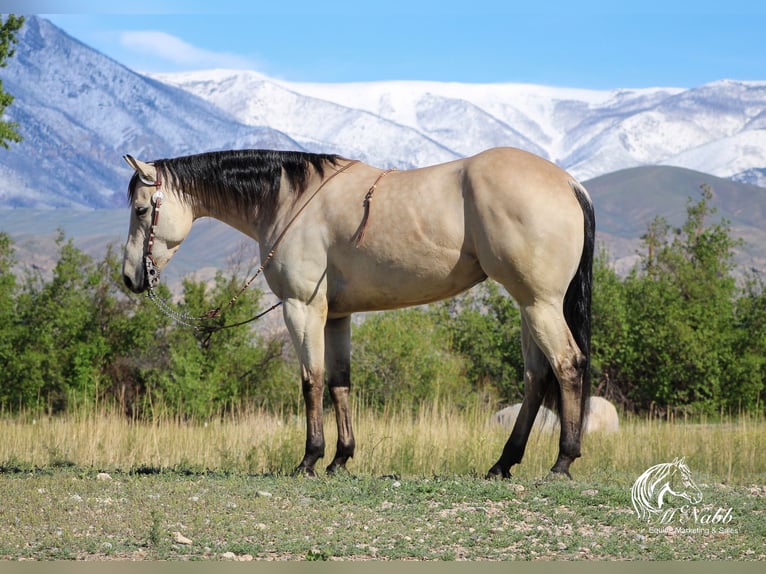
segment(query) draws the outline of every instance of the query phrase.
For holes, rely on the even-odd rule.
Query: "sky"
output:
[[[74,37],[138,72],[171,72],[218,68],[251,69],[272,77],[294,82],[359,82],[386,80],[425,80],[478,83],[509,82],[596,89],[658,87],[693,87],[721,79],[766,80],[766,3],[761,0],[639,0],[540,0],[536,2],[509,0],[390,0],[386,2],[314,0],[137,0],[118,2],[99,0],[0,0],[2,13],[39,13]]]

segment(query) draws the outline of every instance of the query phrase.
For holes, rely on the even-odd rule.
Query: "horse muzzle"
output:
[[[160,281],[160,270],[151,256],[144,257],[143,267],[144,273],[136,279],[127,272],[123,272],[123,280],[127,288],[133,292],[139,294],[157,287]]]

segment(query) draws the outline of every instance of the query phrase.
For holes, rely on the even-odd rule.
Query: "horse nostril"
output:
[[[125,274],[123,277],[124,282],[127,288],[132,291],[134,290],[133,286],[133,282],[129,276]]]

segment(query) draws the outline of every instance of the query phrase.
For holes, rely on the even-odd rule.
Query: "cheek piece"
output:
[[[158,224],[161,206],[164,196],[163,192],[158,189],[152,196],[152,201],[154,205],[153,216],[144,262],[146,280],[150,291],[159,285],[160,279],[160,272],[153,257],[153,248],[155,236],[155,232]],[[162,183],[158,180],[151,183],[158,188]]]

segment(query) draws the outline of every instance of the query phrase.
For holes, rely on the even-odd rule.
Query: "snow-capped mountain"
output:
[[[466,84],[427,82],[379,82],[352,84],[309,84],[280,81],[253,72],[216,70],[154,76],[159,80],[184,89],[212,103],[249,125],[268,124],[309,146],[331,139],[343,150],[359,149],[357,155],[380,165],[412,167],[468,155],[499,144],[521,147],[560,164],[582,180],[629,167],[657,164],[675,165],[756,184],[766,184],[760,171],[766,164],[766,82],[722,81],[692,89],[662,88],[631,90],[596,91],[513,84]],[[426,142],[417,142],[416,135],[425,136]],[[419,153],[411,152],[414,143]]]
[[[120,157],[126,153],[142,157],[159,158],[216,149],[240,147],[297,147],[289,137],[266,126],[249,126],[238,122],[224,111],[187,92],[140,75],[75,40],[43,18],[28,17],[19,34],[16,53],[2,73],[3,88],[15,97],[4,119],[17,122],[24,141],[0,152],[0,205],[34,207],[108,207],[123,206],[130,170]]]
[[[148,160],[218,149],[254,147],[334,152],[385,167],[410,168],[446,161],[498,145],[519,146],[552,160],[584,180],[628,167],[662,164],[679,166],[766,187],[766,82],[722,81],[692,89],[666,88],[601,91],[512,84],[469,84],[426,82],[378,82],[351,84],[311,84],[287,82],[244,71],[215,71],[149,76],[138,74],[77,41],[44,19],[28,16],[14,56],[0,72],[4,89],[16,97],[4,119],[18,122],[24,141],[0,152],[0,207],[122,207],[129,171],[120,158],[125,152]]]

